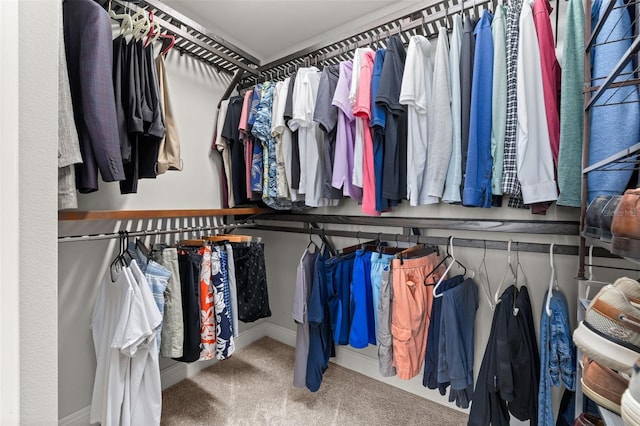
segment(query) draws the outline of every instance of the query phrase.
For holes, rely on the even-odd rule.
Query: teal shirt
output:
[[[493,70],[492,103],[491,151],[493,162],[492,171],[491,190],[493,195],[499,195],[503,194],[502,187],[502,182],[504,158],[504,149],[506,125],[507,103],[506,47],[506,6],[498,6],[496,10],[494,18],[491,25],[494,47]]]
[[[583,133],[584,103],[582,89],[584,78],[584,30],[585,20],[582,0],[568,0],[563,47],[563,58],[561,82],[560,117],[560,142],[558,162],[558,182],[560,193],[556,204],[573,207],[579,207],[581,202],[581,181]]]

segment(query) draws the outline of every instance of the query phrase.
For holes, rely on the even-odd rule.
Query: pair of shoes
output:
[[[588,413],[581,413],[579,417],[575,421],[574,426],[605,426],[604,421],[600,418]]]
[[[585,314],[585,318],[574,332],[573,337],[574,342],[589,358],[610,369],[630,374],[634,364],[640,356],[640,303],[640,283],[630,278],[625,277],[617,279],[613,285],[608,285],[601,289],[588,306]]]
[[[611,196],[598,195],[594,199],[587,208],[585,218],[585,227],[583,232],[583,236],[593,238],[600,239],[609,243],[612,238],[611,232],[612,222],[615,216],[616,210],[622,197],[621,195]]]
[[[633,373],[628,388],[623,394],[621,401],[621,414],[625,425],[630,426],[640,426],[640,359],[633,365]]]
[[[611,240],[611,252],[621,256],[637,258],[640,257],[640,188],[627,190],[621,198],[615,210],[611,226],[612,239]]]
[[[604,407],[613,412],[620,414],[621,409],[620,405],[622,395],[629,385],[629,381],[613,370],[594,361],[585,356],[583,358],[583,372],[581,381],[583,393],[593,401],[599,405]]]

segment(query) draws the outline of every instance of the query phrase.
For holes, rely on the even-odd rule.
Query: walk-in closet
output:
[[[431,425],[640,425],[640,158],[640,3],[636,0],[298,0],[294,1],[172,0],[0,0],[0,254],[0,424],[5,425]]]

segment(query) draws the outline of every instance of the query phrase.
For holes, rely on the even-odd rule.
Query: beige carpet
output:
[[[325,375],[320,390],[315,393],[292,387],[294,349],[269,338],[263,338],[225,360],[170,388],[163,392],[162,425],[362,425],[450,425],[460,426],[466,424],[468,415],[443,406],[331,363]]]

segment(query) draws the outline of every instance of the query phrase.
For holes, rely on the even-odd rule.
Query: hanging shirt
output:
[[[494,48],[493,73],[492,98],[491,154],[492,156],[491,191],[492,195],[502,195],[503,191],[502,186],[505,136],[506,126],[507,92],[506,55],[506,6],[499,5],[496,10],[491,26]]]
[[[353,185],[352,178],[354,155],[355,133],[355,120],[349,98],[349,94],[352,77],[352,70],[353,62],[349,60],[340,63],[340,74],[333,99],[332,104],[339,109],[338,118],[335,155],[334,160],[334,167],[332,177],[332,186],[335,188],[342,188],[344,195],[350,197],[360,203],[362,198],[362,193],[360,189]]]
[[[291,170],[292,175],[291,178],[291,187],[294,189],[299,190],[300,173],[300,162],[299,143],[298,126],[293,124],[292,120],[293,118],[293,95],[295,87],[296,73],[294,73],[291,77],[288,89],[284,113],[285,122],[292,132],[292,147]],[[302,194],[301,198],[305,198]]]
[[[361,118],[364,124],[363,167],[363,187],[362,212],[369,215],[376,216],[380,214],[376,209],[376,189],[374,159],[373,135],[370,127],[371,111],[371,86],[375,55],[374,51],[367,51],[361,62],[360,80],[353,112],[356,118]]]
[[[230,152],[231,168],[230,166],[231,178],[230,185],[232,188],[233,198],[236,206],[246,203],[246,179],[244,146],[240,138],[239,130],[238,130],[244,97],[236,96],[229,99],[229,103],[221,135],[227,142]]]
[[[554,177],[553,159],[547,126],[539,51],[537,47],[536,31],[533,20],[531,5],[524,1],[520,18],[520,34],[518,50],[517,73],[517,107],[518,111],[517,142],[517,154],[518,176],[521,185],[523,200],[525,204],[557,200],[557,189]]]
[[[407,179],[407,118],[405,106],[399,103],[399,97],[401,88],[406,56],[406,51],[401,40],[397,35],[389,38],[376,98],[376,102],[385,108],[386,114],[383,171],[383,197],[396,201],[400,201],[406,197]]]
[[[407,126],[407,161],[406,166],[407,178],[406,196],[412,206],[438,203],[438,198],[428,196],[427,161],[429,146],[429,108],[432,98],[433,67],[430,55],[431,43],[423,36],[418,35],[411,37],[407,52],[398,103],[406,105]]]
[[[287,186],[287,191],[289,195],[289,199],[293,202],[297,202],[302,199],[297,189],[293,188],[293,174],[294,152],[293,134],[286,124],[286,108],[288,97],[290,90],[291,78],[286,78],[282,83],[282,87],[278,97],[278,112],[276,115],[272,133],[275,132],[280,138],[282,145],[282,152],[284,163],[285,178]]]
[[[324,197],[332,199],[338,199],[342,197],[342,192],[332,186],[332,179],[336,144],[338,115],[338,108],[331,103],[333,99],[339,79],[339,64],[334,65],[328,65],[324,67],[321,75],[318,90],[318,94],[314,110],[313,120],[318,123],[320,129],[322,130],[324,138],[323,147],[322,165],[324,173],[323,192]]]
[[[263,161],[263,184],[262,199],[268,205],[275,208],[281,207],[277,201],[277,165],[275,145],[276,141],[271,134],[271,119],[275,86],[273,82],[268,81],[262,84],[261,97],[257,109],[256,118],[252,128],[252,134],[262,143]]]
[[[506,47],[507,55],[507,107],[505,137],[504,162],[503,167],[503,193],[511,195],[509,202],[509,207],[516,208],[520,208],[524,207],[522,200],[521,189],[517,174],[517,159],[516,152],[518,119],[517,110],[518,106],[517,95],[517,64],[519,44],[519,21],[521,12],[522,2],[516,1],[510,1],[507,7]]]
[[[460,61],[462,38],[462,17],[457,14],[453,16],[453,27],[451,37],[449,56],[450,67],[451,101],[452,133],[452,146],[450,159],[446,178],[445,189],[442,197],[442,201],[448,203],[456,203],[461,202],[461,187],[462,175],[461,166],[462,162],[461,153],[461,93],[460,70]]]
[[[374,162],[376,210],[381,212],[386,211],[390,208],[390,201],[383,197],[383,173],[384,151],[384,145],[386,121],[386,113],[384,107],[376,103],[376,99],[383,67],[386,49],[378,49],[375,56],[371,84],[371,124],[373,135],[373,144]]]
[[[157,340],[155,334],[160,332],[159,329],[162,323],[162,316],[157,306],[148,281],[134,259],[127,271],[132,281],[138,285],[144,308],[147,323],[154,332],[131,360],[131,380],[129,400],[131,401],[131,425],[143,424],[148,425],[160,425],[160,421],[162,409],[162,390],[159,364]]]
[[[352,181],[355,186],[362,188],[363,184],[363,154],[365,133],[364,120],[356,116],[355,118],[356,126],[354,148],[354,164],[352,176]],[[351,107],[355,107],[360,83],[360,75],[361,67],[364,57],[367,53],[374,52],[369,48],[357,48],[354,53],[352,78],[349,96]]]
[[[90,423],[100,423],[105,425],[130,423],[130,405],[123,411],[124,394],[130,395],[130,388],[131,357],[135,356],[141,344],[145,343],[154,333],[147,320],[143,301],[139,289],[123,268],[118,274],[115,281],[112,281],[110,271],[106,272],[99,289],[91,320],[92,335],[97,363],[91,404]]]
[[[555,49],[554,38],[549,15],[553,9],[548,0],[535,0],[533,4],[533,13],[534,21],[539,47],[545,108],[550,142],[554,165],[554,170],[557,170],[559,146],[560,126],[558,110],[558,97],[560,92],[561,74],[561,69],[556,57]]]
[[[253,152],[253,144],[252,139],[248,130],[248,119],[251,101],[253,94],[253,90],[248,90],[244,96],[239,125],[238,124],[239,137],[244,146],[244,152],[246,196],[248,200],[253,199],[253,194],[251,190],[251,167]]]
[[[560,193],[557,201],[558,205],[574,207],[580,207],[581,203],[582,154],[584,113],[583,106],[584,100],[582,91],[584,76],[584,30],[584,10],[582,1],[576,0],[569,0],[567,8],[563,41],[563,70],[561,78],[560,117],[560,145],[558,159],[558,182]]]
[[[224,127],[229,103],[229,100],[222,100],[222,101],[218,110],[216,130],[212,149],[216,149],[221,153],[224,171],[224,175],[227,191],[227,203],[230,208],[232,208],[236,205],[233,194],[231,167],[231,153],[226,138],[221,135]]]
[[[464,189],[468,147],[472,90],[473,70],[475,51],[475,42],[474,29],[476,22],[468,16],[464,17],[460,62],[461,101],[461,167],[462,173],[461,190]]]
[[[290,200],[290,198],[285,170],[285,156],[283,147],[282,134],[276,124],[281,116],[283,117],[286,100],[286,88],[283,82],[277,82],[275,87],[271,120],[271,134],[275,141],[276,169],[276,177],[277,197],[283,204]]]
[[[483,207],[487,208],[491,207],[491,172],[492,168],[491,153],[491,103],[493,67],[493,43],[491,33],[491,22],[493,15],[485,10],[475,29],[476,43],[473,70],[473,76],[468,150],[463,195],[463,205],[468,206]]]
[[[445,28],[440,28],[438,36],[434,65],[432,99],[428,114],[429,122],[429,138],[427,158],[427,195],[439,200],[443,195],[446,177],[450,160],[452,148],[452,125],[451,102],[449,51],[447,32]]]
[[[313,114],[317,98],[319,82],[321,73],[316,67],[299,69],[294,90],[293,113],[293,121],[299,128],[299,143],[301,163],[300,192],[305,192],[305,202],[307,206],[313,207],[337,205],[337,200],[329,200],[323,196],[324,171],[321,165],[323,161],[320,158],[324,151],[320,146],[323,140],[322,132],[313,120]]]
[[[199,294],[201,333],[201,348],[200,360],[210,360],[215,358],[216,340],[216,323],[214,301],[214,288],[211,281],[212,270],[211,267],[211,246],[205,246],[199,250],[202,260],[199,279]]]
[[[262,144],[258,141],[254,141],[253,146],[251,169],[251,189],[254,194],[262,194],[263,190],[263,173],[264,175],[263,159]],[[261,98],[262,90],[262,84],[260,83],[254,87],[249,115],[247,121],[247,126],[252,129],[256,119],[257,113],[257,108]]]

